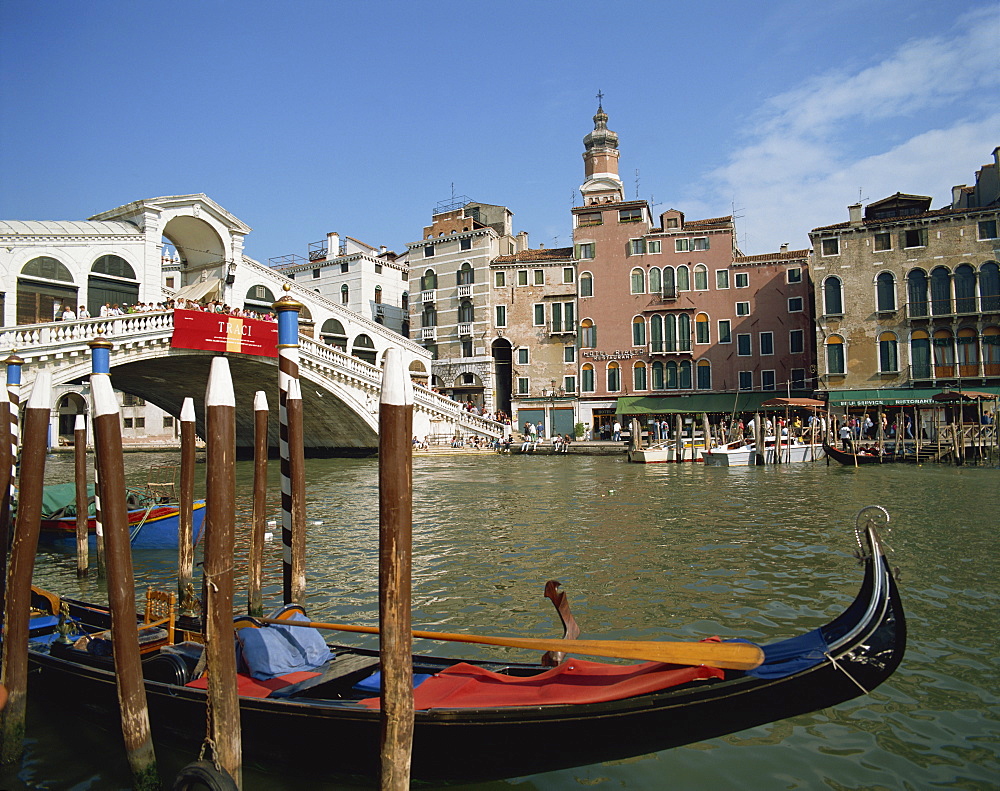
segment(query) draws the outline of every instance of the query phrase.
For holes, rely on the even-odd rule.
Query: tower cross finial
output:
[[[603,95],[604,96],[603,92],[599,89],[598,93],[596,94],[596,98],[598,98],[599,102],[599,108],[603,107],[602,106]]]

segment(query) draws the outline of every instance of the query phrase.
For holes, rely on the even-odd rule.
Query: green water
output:
[[[867,696],[830,709],[696,744],[624,761],[475,786],[479,789],[675,788],[864,789],[996,788],[1000,772],[1000,689],[997,652],[997,496],[1000,471],[939,465],[847,468],[816,463],[773,468],[707,468],[698,464],[641,466],[608,457],[488,456],[415,459],[413,620],[415,628],[531,636],[559,636],[558,619],[542,592],[546,579],[560,579],[586,637],[660,639],[739,635],[766,642],[807,630],[831,619],[854,597],[862,571],[852,556],[854,515],[866,504],[881,504],[892,514],[891,561],[897,567],[911,636],[903,665],[888,682]],[[377,620],[377,460],[316,460],[307,462],[309,612],[319,619],[375,624]],[[94,730],[78,720],[32,707],[26,758],[18,772],[0,773],[0,788],[128,788],[130,784],[118,734]],[[104,586],[96,579],[77,581],[73,556],[41,552],[35,581],[74,598],[102,598]],[[173,553],[146,553],[135,557],[137,586],[172,587]],[[472,646],[418,644],[417,650],[469,657],[496,656],[530,660],[531,654]],[[280,531],[267,546],[267,595],[275,605],[280,597]],[[246,789],[293,789],[306,787],[293,779],[246,770]],[[168,455],[129,456],[136,482],[145,480],[144,465],[175,461]],[[72,459],[53,456],[46,476],[53,482],[71,479]],[[157,751],[165,776],[196,756]],[[271,463],[273,518],[278,518],[277,463]],[[240,487],[249,493],[252,464],[238,466]],[[240,500],[240,520],[249,519],[249,500]],[[373,638],[347,636],[357,644],[374,645]]]

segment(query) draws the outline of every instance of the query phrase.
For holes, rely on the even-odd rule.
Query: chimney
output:
[[[516,237],[516,248],[517,252],[522,252],[527,250],[529,245],[528,233],[525,231],[520,231]]]
[[[780,246],[780,253],[784,253],[788,252],[789,244],[789,243],[785,242],[787,243],[782,243]]]
[[[862,206],[861,202],[848,206],[850,220],[850,224],[857,227],[863,225],[862,214]]]
[[[965,189],[965,185],[957,185],[952,187],[952,208],[959,208],[963,207],[962,203],[963,191]]]
[[[339,255],[340,247],[339,234],[336,232],[329,232],[327,235],[327,258],[330,259],[337,257]]]

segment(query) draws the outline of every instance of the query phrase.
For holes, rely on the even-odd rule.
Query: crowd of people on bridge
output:
[[[262,312],[244,308],[232,307],[218,300],[202,302],[181,298],[176,300],[170,299],[162,302],[136,303],[106,303],[100,307],[99,318],[110,318],[135,314],[161,312],[179,309],[220,314],[234,317],[276,322],[276,316],[272,311]],[[91,319],[92,315],[84,304],[75,309],[72,305],[60,305],[55,308],[54,317],[56,321],[73,321]]]

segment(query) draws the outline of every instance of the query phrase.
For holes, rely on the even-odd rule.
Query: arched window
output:
[[[913,269],[907,276],[907,294],[909,313],[909,317],[924,317],[928,316],[927,278],[926,273],[920,269]]]
[[[891,332],[883,332],[878,336],[879,359],[879,373],[897,373],[899,369],[898,364],[898,357],[897,338],[895,334]]]
[[[404,311],[408,310],[408,306],[409,298],[408,292],[404,292],[401,297],[401,309]]]
[[[474,283],[474,270],[469,262],[463,262],[463,263],[457,273],[457,285],[470,285]]]
[[[650,329],[651,353],[660,353],[664,351],[663,334],[663,318],[658,314],[654,314],[650,320]]]
[[[382,287],[376,284],[374,292],[374,300],[376,304],[382,304]]]
[[[654,361],[652,364],[652,390],[664,390],[664,364],[660,361]]]
[[[433,327],[437,325],[437,316],[435,307],[429,304],[424,306],[421,316],[421,327]]]
[[[679,265],[676,270],[676,285],[678,291],[685,291],[690,290],[690,275],[688,265]]]
[[[995,262],[986,262],[980,267],[979,278],[979,289],[982,312],[1000,312],[1000,265]]]
[[[925,330],[914,330],[911,336],[910,343],[910,355],[911,379],[927,379],[931,378],[930,336]]]
[[[667,362],[665,367],[666,379],[666,389],[677,389],[678,385],[677,362],[672,360]]]
[[[824,298],[824,315],[843,315],[843,305],[842,282],[838,277],[830,276],[824,280],[823,288]]]
[[[657,267],[652,267],[649,271],[648,277],[649,283],[649,292],[652,294],[660,294],[662,285],[661,282],[661,270]]]
[[[844,339],[838,335],[830,335],[826,342],[827,373],[831,375],[846,375],[846,367],[844,343]]]
[[[646,364],[642,361],[637,361],[633,367],[633,389],[637,391],[645,391],[647,388],[647,373]]]
[[[677,322],[675,314],[667,314],[664,318],[664,350],[667,352],[673,352],[677,350]]]
[[[136,276],[133,268],[126,260],[119,256],[111,254],[107,254],[99,257],[94,263],[91,269],[93,273],[106,275],[128,279],[135,280]]]
[[[708,290],[708,273],[707,266],[703,264],[697,264],[694,269],[694,286],[695,290]]]
[[[711,377],[711,363],[707,360],[700,360],[697,364],[697,388],[703,390],[708,390],[712,388]]]
[[[73,283],[74,279],[68,268],[56,259],[48,256],[41,256],[33,259],[24,265],[21,271],[22,276]]]
[[[347,337],[342,323],[336,319],[332,318],[325,321],[322,326],[320,332],[320,338],[324,343],[338,348],[345,352],[347,348]]]
[[[679,365],[679,374],[678,389],[692,389],[692,362],[689,360],[682,360]]]
[[[958,331],[956,339],[957,351],[957,360],[959,368],[959,376],[966,377],[974,377],[979,375],[979,357],[978,336],[976,330],[971,328],[963,328]]]
[[[1000,327],[992,326],[984,329],[982,338],[983,348],[984,376],[1000,376]]]
[[[931,315],[947,315],[952,313],[951,298],[951,279],[949,270],[945,267],[940,266],[932,270],[930,280],[931,302]]]
[[[645,293],[645,280],[643,270],[640,268],[634,268],[631,273],[631,294],[640,294]]]
[[[349,300],[350,296],[349,291],[349,287],[346,283],[341,286],[341,304],[345,305],[349,304]]]
[[[474,320],[474,307],[472,302],[466,299],[461,302],[458,309],[458,323],[472,323]]]
[[[896,311],[895,288],[895,280],[893,274],[889,272],[881,272],[876,279],[876,305],[877,311],[884,312]]]
[[[632,346],[644,346],[646,343],[646,328],[644,319],[640,316],[635,316],[632,321]]]
[[[964,263],[955,268],[954,281],[956,313],[963,314],[976,313],[976,273],[971,265]]]
[[[618,392],[621,388],[621,376],[620,367],[617,362],[612,362],[608,364],[607,371],[607,388],[608,392]]]
[[[580,340],[582,348],[596,348],[596,327],[594,323],[591,319],[583,319],[580,324]]]
[[[934,375],[938,378],[955,376],[955,359],[953,338],[951,332],[945,329],[941,329],[934,332],[932,342],[934,362]]]
[[[676,297],[676,287],[675,272],[674,267],[663,267],[662,274],[662,296],[670,298]]]
[[[377,356],[372,339],[367,334],[359,334],[354,340],[352,348],[352,356],[374,365],[376,361]]]
[[[691,351],[691,319],[688,313],[683,313],[678,316],[678,347],[679,351]]]
[[[710,327],[708,314],[703,313],[696,314],[696,343],[701,344],[706,344],[710,343]]]
[[[593,275],[589,272],[585,272],[580,275],[579,284],[580,297],[593,297]]]
[[[594,392],[595,388],[594,375],[594,368],[592,364],[588,363],[582,366],[581,373],[581,390],[584,392]]]
[[[432,269],[426,269],[421,279],[421,290],[431,290],[437,288],[437,277],[435,271]]]

